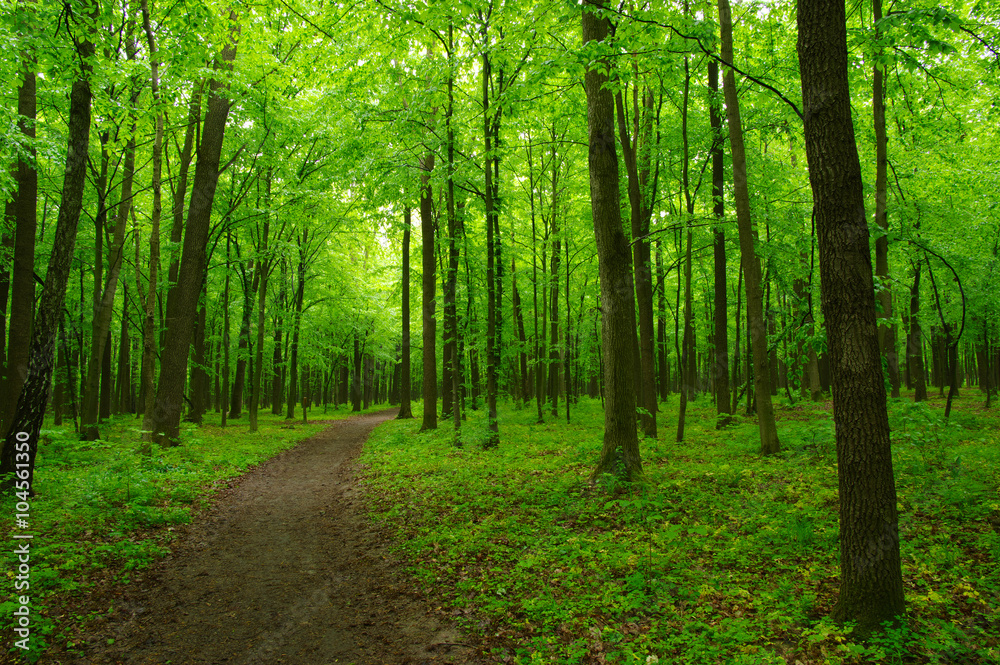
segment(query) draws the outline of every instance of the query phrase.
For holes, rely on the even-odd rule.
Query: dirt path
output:
[[[362,497],[355,482],[352,461],[375,426],[395,415],[392,411],[334,422],[323,432],[278,455],[247,475],[192,524],[182,529],[171,554],[126,588],[116,605],[117,611],[98,626],[92,643],[113,645],[73,662],[159,665],[197,663],[246,665],[279,663],[309,665],[344,664],[473,663],[475,652],[451,626],[397,574],[386,544],[365,522]]]

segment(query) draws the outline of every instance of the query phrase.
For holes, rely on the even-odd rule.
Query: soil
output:
[[[436,663],[475,664],[478,650],[461,635],[442,610],[416,592],[399,570],[401,564],[388,552],[391,542],[366,520],[364,490],[357,481],[354,460],[374,427],[395,414],[388,411],[332,422],[328,428],[240,477],[209,509],[179,531],[170,554],[117,590],[112,613],[87,626],[85,657],[50,654],[40,662],[147,665],[222,664],[380,665]]]

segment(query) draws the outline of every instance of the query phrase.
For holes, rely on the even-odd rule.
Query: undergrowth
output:
[[[288,421],[261,411],[258,434],[250,434],[246,415],[222,428],[210,413],[204,426],[182,425],[181,445],[165,449],[154,447],[150,455],[140,454],[140,421],[131,416],[115,417],[101,426],[102,440],[81,443],[71,424],[58,427],[48,424],[41,433],[34,485],[36,496],[31,499],[29,529],[16,531],[32,534],[30,558],[30,589],[23,593],[31,598],[31,649],[19,655],[35,663],[50,645],[58,644],[73,653],[73,636],[81,624],[94,617],[72,613],[53,617],[53,604],[73,605],[67,599],[86,593],[98,583],[126,584],[132,574],[168,552],[175,526],[190,521],[193,514],[207,506],[213,494],[229,485],[230,479],[327,427],[322,424]],[[5,547],[0,555],[6,589],[13,590],[17,558],[12,547]],[[15,497],[0,497],[0,527],[6,533],[12,531]],[[5,650],[11,644],[13,600],[7,599],[0,603]],[[313,419],[336,419],[352,415],[344,410],[310,414]],[[21,650],[10,647],[12,654]]]
[[[707,400],[697,401],[683,443],[672,442],[676,403],[662,405],[660,440],[641,440],[645,480],[626,485],[609,476],[594,484],[588,481],[601,447],[603,417],[599,402],[583,401],[575,406],[572,425],[546,412],[546,424],[535,424],[535,409],[501,409],[501,446],[486,452],[479,447],[486,425],[482,412],[470,412],[462,433],[463,447],[454,447],[450,422],[431,432],[418,433],[420,419],[387,422],[378,428],[362,453],[375,516],[395,532],[415,578],[446,601],[471,634],[485,636],[491,662],[516,663],[929,663],[1000,663],[1000,448],[996,413],[955,414],[947,425],[937,407],[894,400],[890,407],[907,612],[906,621],[863,644],[851,639],[850,628],[828,620],[838,589],[838,500],[835,443],[829,405],[802,404],[778,406],[779,433],[784,449],[778,457],[759,457],[756,425],[746,419],[718,432]]]

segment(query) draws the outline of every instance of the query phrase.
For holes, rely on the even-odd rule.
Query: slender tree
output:
[[[732,67],[724,67],[724,92],[733,166],[734,202],[736,209],[746,294],[748,323],[752,347],[754,392],[761,445],[761,454],[774,454],[780,449],[772,403],[766,329],[763,310],[761,264],[755,250],[757,235],[751,216],[743,132],[735,76]],[[733,63],[732,21],[729,0],[718,0],[718,6],[721,34],[721,58],[726,63]]]

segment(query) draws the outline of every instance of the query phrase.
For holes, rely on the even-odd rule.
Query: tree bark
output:
[[[614,101],[611,91],[607,89],[609,58],[602,58],[584,74],[588,113],[588,157],[592,211],[598,255],[601,296],[603,364],[605,395],[605,429],[601,458],[591,477],[594,481],[607,472],[632,480],[643,476],[636,424],[636,397],[634,387],[634,348],[637,343],[631,257],[628,241],[623,232],[619,201],[619,172],[615,148]],[[608,37],[611,26],[609,19],[596,13],[604,9],[603,0],[596,0],[593,7],[584,7],[582,14],[582,41],[585,46],[592,41],[603,42]]]
[[[766,329],[764,319],[761,286],[761,269],[760,260],[755,251],[757,236],[751,216],[742,125],[734,71],[730,68],[724,68],[724,93],[733,165],[734,203],[736,208],[747,302],[747,309],[753,357],[753,369],[754,391],[761,444],[760,452],[764,455],[774,454],[780,450],[771,398]],[[726,62],[733,63],[732,23],[729,0],[719,0],[719,14],[722,37],[721,44],[722,59]]]
[[[831,362],[839,480],[841,588],[833,613],[834,620],[855,622],[854,634],[864,640],[886,621],[895,621],[905,611],[899,550],[897,500],[893,476],[886,397],[879,350],[868,227],[864,209],[861,173],[850,109],[845,7],[842,0],[798,0],[798,48],[802,80],[806,149],[817,217],[823,309]]]
[[[153,439],[162,446],[178,445],[179,429],[189,350],[205,268],[206,250],[211,213],[218,177],[224,134],[230,103],[221,91],[225,84],[214,79],[209,86],[208,110],[204,123],[201,144],[198,153],[177,284],[170,292],[167,299],[165,344],[161,358],[161,370],[154,403],[145,416],[144,429],[151,431]],[[230,68],[235,59],[239,28],[235,14],[230,13],[232,25],[229,42],[223,49],[215,66],[219,71]]]
[[[11,288],[9,307],[10,315],[3,323],[5,334],[8,324],[10,332],[5,341],[6,347],[2,344],[5,375],[0,386],[0,435],[5,437],[20,393],[28,372],[34,302],[34,278],[35,242],[37,223],[37,173],[35,164],[36,75],[27,64],[18,91],[19,130],[28,142],[25,150],[28,160],[19,158],[16,163],[16,191],[6,210],[9,219],[13,214],[14,235],[13,240],[13,268],[9,281]],[[7,298],[7,283],[3,287],[3,298]]]

